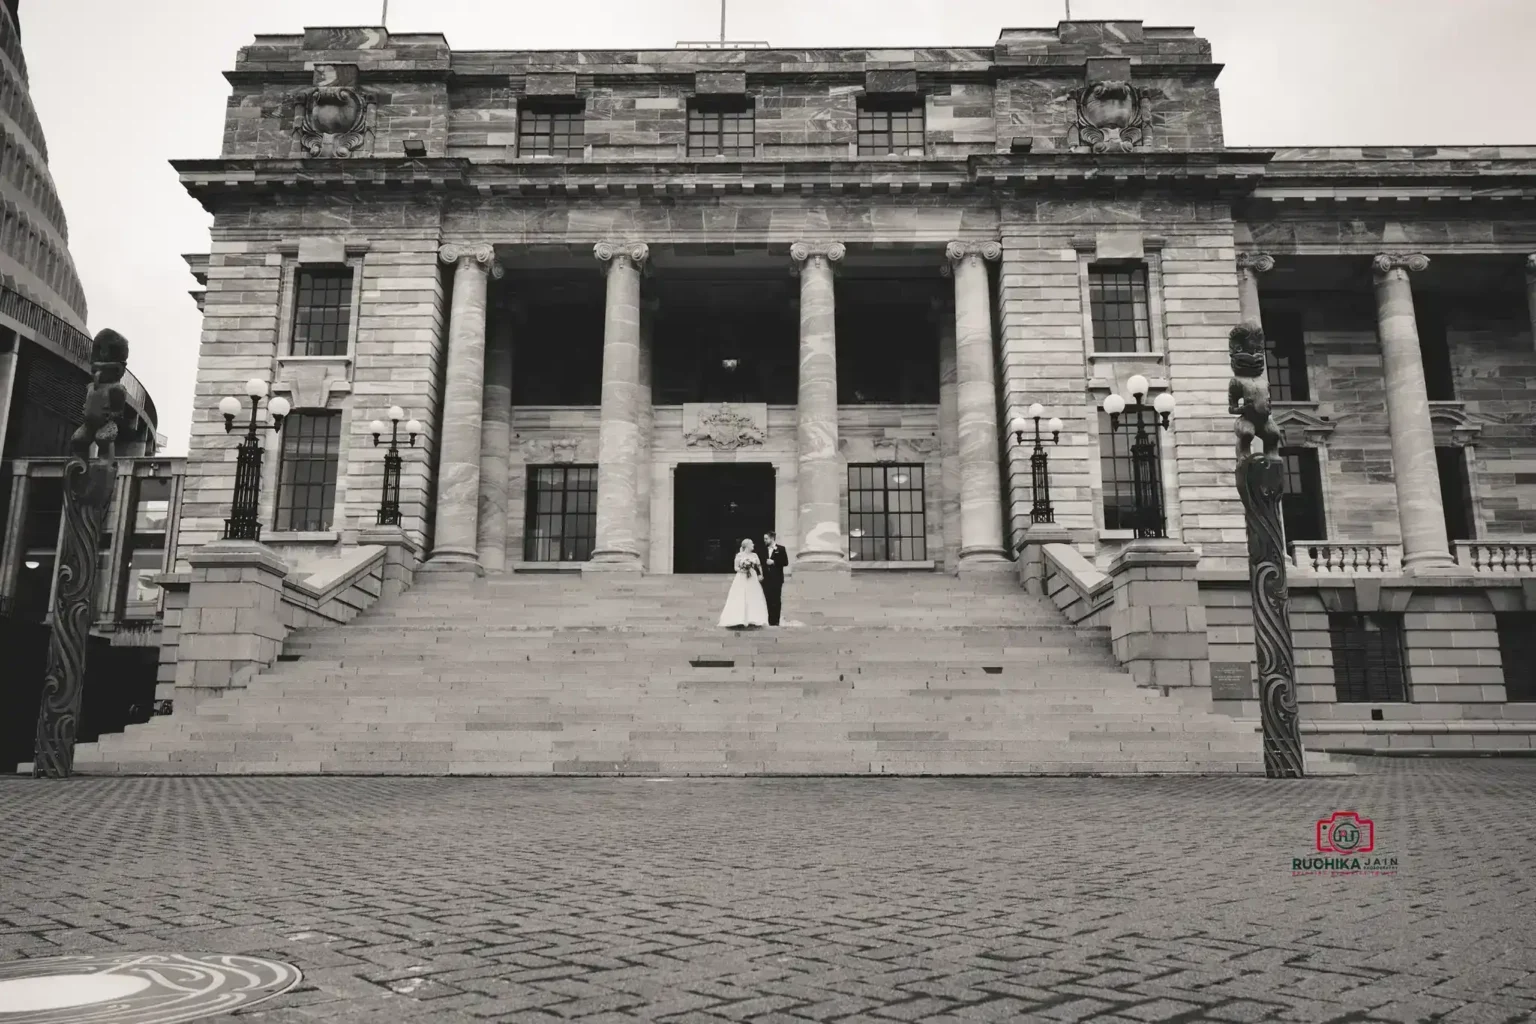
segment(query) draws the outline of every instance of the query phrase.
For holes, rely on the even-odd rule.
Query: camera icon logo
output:
[[[1316,824],[1316,847],[1318,852],[1344,855],[1370,853],[1374,848],[1374,824],[1371,819],[1365,818],[1352,811],[1336,811],[1327,818],[1318,820]]]

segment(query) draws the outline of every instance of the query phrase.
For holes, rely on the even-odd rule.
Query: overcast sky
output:
[[[154,396],[171,454],[185,453],[201,319],[188,293],[195,285],[180,254],[207,251],[210,217],[181,189],[167,160],[217,157],[229,85],[221,75],[256,33],[296,33],[306,25],[377,25],[381,0],[21,0],[21,22],[33,97],[49,143],[50,166],[69,221],[71,249],[88,297],[90,330],[112,325],[132,342],[131,366]],[[1228,142],[1233,145],[1536,144],[1536,109],[1530,86],[1531,42],[1536,39],[1536,0],[1071,0],[1074,18],[1142,20],[1152,26],[1194,26],[1226,67],[1219,78]],[[718,36],[719,0],[389,0],[389,27],[396,32],[442,32],[455,48],[646,48]],[[783,46],[991,45],[1002,26],[1050,26],[1064,16],[1062,0],[729,0],[728,37]]]

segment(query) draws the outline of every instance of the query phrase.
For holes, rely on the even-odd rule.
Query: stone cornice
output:
[[[836,161],[745,161],[731,164],[705,160],[637,161],[520,161],[481,164],[463,158],[258,159],[173,161],[185,188],[211,211],[228,198],[373,191],[549,197],[608,197],[814,194],[831,196],[922,195],[999,191],[1038,192],[1043,196],[1119,195],[1132,188],[1192,192],[1206,197],[1247,194],[1264,173],[1263,163],[1250,155],[1235,163],[1219,151],[1181,152],[1140,151],[1128,154],[1094,156],[1062,152],[1024,155],[988,154],[953,160],[905,159],[856,159]]]

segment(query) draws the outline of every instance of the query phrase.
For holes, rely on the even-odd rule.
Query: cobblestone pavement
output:
[[[1526,1021],[1536,1012],[1536,761],[1367,761],[1356,778],[1278,782],[1250,779],[791,780],[243,778],[0,780],[0,959],[105,951],[241,952],[293,962],[306,974],[298,989],[236,1016],[258,1022],[739,1021]],[[1376,822],[1377,855],[1398,857],[1396,876],[1292,877],[1292,858],[1313,852],[1315,821],[1337,809],[1353,809]]]

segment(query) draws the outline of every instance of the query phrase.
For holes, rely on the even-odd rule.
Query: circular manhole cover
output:
[[[0,1024],[172,1024],[227,1013],[288,990],[302,978],[298,968],[281,962],[239,955],[139,954],[78,955],[22,960],[0,964]]]

